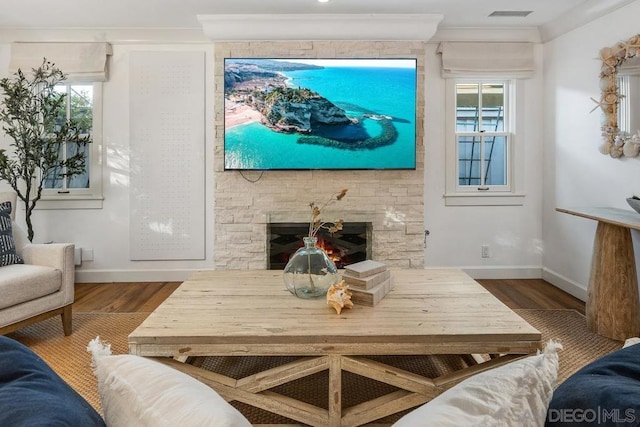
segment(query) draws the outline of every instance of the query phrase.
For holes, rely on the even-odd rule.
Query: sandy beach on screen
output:
[[[237,126],[253,122],[260,122],[263,116],[257,111],[245,105],[239,104],[232,101],[226,100],[225,107],[225,129],[230,129]]]

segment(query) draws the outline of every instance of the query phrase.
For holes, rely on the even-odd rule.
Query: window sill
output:
[[[522,206],[524,203],[525,194],[521,193],[485,193],[481,194],[471,193],[446,193],[444,196],[446,206]]]
[[[38,201],[35,210],[51,210],[82,209],[102,209],[104,198],[99,196],[66,196],[63,198],[48,197],[44,196]]]

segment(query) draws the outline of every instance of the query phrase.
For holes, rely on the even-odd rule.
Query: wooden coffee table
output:
[[[537,351],[540,347],[541,334],[467,275],[459,270],[429,269],[425,270],[393,270],[394,288],[375,308],[357,305],[338,314],[322,300],[305,300],[297,298],[286,291],[281,271],[204,271],[196,273],[161,304],[129,337],[130,354],[153,357],[195,377],[213,388],[228,401],[236,400],[314,426],[354,426],[361,425],[427,402],[447,388],[467,377]],[[182,362],[189,356],[302,356],[295,361],[239,380]],[[466,368],[434,378],[428,378],[369,359],[371,355],[433,355],[456,354],[467,358]],[[328,371],[328,410],[273,392],[271,388],[323,371]],[[348,408],[342,408],[342,374],[343,370],[392,385],[399,390],[389,394]],[[467,356],[474,354],[489,354],[493,357],[482,364]]]

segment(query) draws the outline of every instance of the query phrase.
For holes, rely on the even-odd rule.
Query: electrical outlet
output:
[[[93,261],[94,259],[93,249],[87,248],[82,248],[81,253],[82,261]]]
[[[482,258],[489,258],[490,256],[490,249],[489,245],[482,245]]]

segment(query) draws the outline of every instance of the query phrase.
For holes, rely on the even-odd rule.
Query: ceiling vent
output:
[[[532,13],[534,11],[494,11],[488,16],[491,17],[525,17]]]

